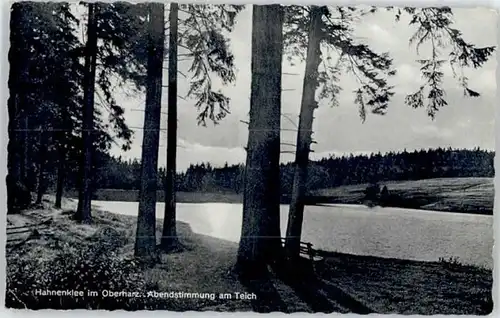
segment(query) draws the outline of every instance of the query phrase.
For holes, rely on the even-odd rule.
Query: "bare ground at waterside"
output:
[[[133,258],[136,218],[94,210],[94,223],[90,225],[77,224],[70,216],[77,202],[65,199],[62,211],[51,208],[53,201],[50,197],[45,200],[43,208],[28,210],[20,214],[7,216],[9,227],[36,224],[44,220],[51,220],[50,224],[34,233],[7,234],[8,241],[17,237],[23,243],[18,245],[7,243],[7,268],[6,306],[11,308],[56,309],[88,308],[137,310],[143,309],[239,311],[330,312],[364,312],[422,314],[490,314],[492,307],[492,271],[487,269],[461,265],[455,262],[422,262],[323,252],[323,260],[315,262],[315,275],[294,283],[273,274],[265,281],[241,284],[231,270],[236,258],[237,244],[193,233],[187,224],[178,221],[178,232],[182,248],[176,252],[162,255],[159,263],[152,267],[143,265]],[[87,296],[83,297],[34,295],[36,290],[64,290],[68,289],[101,293],[105,290],[135,292],[146,297],[117,297]],[[179,298],[175,299],[147,297],[150,291],[162,292],[215,293],[215,299]],[[234,292],[255,292],[257,300],[239,300],[234,298]],[[220,293],[230,293],[233,299],[220,299]],[[161,223],[157,227],[159,237]]]
[[[387,186],[390,194],[384,205],[390,207],[420,209],[447,212],[459,212],[491,215],[493,213],[494,193],[493,178],[440,178],[434,179],[399,181],[389,181],[380,183]],[[364,191],[369,184],[360,184],[317,190],[312,192],[306,203],[310,205],[321,204],[364,204]],[[180,203],[206,203],[210,202],[231,203],[242,203],[242,195],[229,192],[178,192],[176,200]],[[137,201],[138,195],[138,190],[102,189],[96,191],[94,200],[113,201]],[[159,202],[163,202],[163,191],[158,191],[157,198]],[[76,191],[69,191],[68,196],[77,198]],[[289,199],[285,195],[282,199],[283,204],[289,203]]]

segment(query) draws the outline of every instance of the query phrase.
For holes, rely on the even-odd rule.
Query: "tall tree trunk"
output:
[[[97,43],[97,30],[96,12],[99,6],[95,3],[89,3],[88,16],[88,27],[85,60],[84,93],[83,124],[83,153],[82,162],[80,167],[81,171],[81,184],[79,192],[79,198],[76,219],[83,222],[87,223],[91,222],[92,172],[93,137],[94,121],[94,101],[95,81],[96,65]]]
[[[258,275],[267,272],[267,265],[272,265],[281,255],[281,240],[279,223],[280,203],[279,169],[280,149],[280,128],[281,98],[282,40],[283,12],[281,5],[253,5],[252,55],[252,74],[249,129],[246,163],[244,177],[244,190],[242,231],[238,254],[237,269],[244,275]]]
[[[59,148],[58,169],[57,173],[56,194],[55,203],[54,207],[58,209],[62,208],[62,198],[64,187],[64,179],[65,175],[64,171],[65,167],[64,162],[65,164],[65,152],[62,145]]]
[[[29,133],[30,129],[29,124],[29,114],[26,108],[21,112],[23,113],[22,124],[22,153],[21,158],[22,156],[21,167],[21,179],[30,190],[34,189],[33,188],[33,179],[30,179],[31,176],[29,172],[29,165],[30,167],[29,158]]]
[[[135,256],[146,262],[154,262],[156,258],[156,200],[158,160],[158,155],[160,136],[161,101],[162,87],[162,73],[164,50],[164,4],[160,3],[149,3],[149,50],[147,70],[147,77],[146,100],[141,161],[141,180],[139,198],[139,205],[135,249]]]
[[[287,229],[285,250],[288,258],[294,258],[300,256],[300,241],[302,228],[304,208],[304,197],[306,193],[307,172],[308,168],[310,148],[312,140],[313,112],[318,107],[315,98],[315,94],[318,83],[318,68],[321,58],[320,43],[321,21],[323,13],[322,7],[312,6],[310,16],[311,14],[306,62],[305,74],[303,82],[303,89],[299,121],[299,128],[297,136],[297,142],[295,160],[295,167],[291,201],[290,205]]]
[[[168,89],[168,106],[167,139],[167,155],[165,189],[165,211],[161,244],[162,248],[167,250],[173,247],[177,241],[176,228],[176,164],[177,142],[177,72],[178,32],[178,3],[171,3],[170,7],[169,20],[170,31],[169,36],[169,46]]]
[[[35,204],[41,204],[45,190],[45,182],[44,175],[47,156],[46,157],[47,151],[46,132],[42,131],[40,133],[40,148],[38,156],[39,160],[39,166],[37,186],[37,196]]]

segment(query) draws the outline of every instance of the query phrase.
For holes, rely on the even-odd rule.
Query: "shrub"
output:
[[[364,192],[365,194],[365,200],[375,201],[378,199],[380,192],[380,188],[379,184],[378,184],[374,183],[376,184],[371,184],[366,188]]]
[[[113,252],[120,243],[119,236],[116,231],[105,230],[100,234],[111,236],[106,240],[98,240],[87,245],[82,244],[81,248],[70,248],[58,254],[54,259],[50,260],[28,258],[24,255],[17,255],[9,257],[7,269],[6,307],[15,308],[42,309],[105,309],[112,310],[117,309],[130,310],[155,309],[165,305],[165,300],[161,303],[156,299],[137,297],[103,297],[102,292],[106,290],[117,292],[136,292],[140,295],[145,295],[147,287],[142,276],[142,267],[134,260],[121,259]],[[83,297],[71,296],[45,296],[34,293],[36,290],[51,291],[59,291],[72,290],[85,292]],[[88,295],[88,291],[94,291],[99,294],[95,296]]]

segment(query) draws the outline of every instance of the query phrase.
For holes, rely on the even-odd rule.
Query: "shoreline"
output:
[[[474,215],[493,216],[493,209],[485,209],[481,211],[476,211],[469,209],[455,210],[449,207],[441,207],[437,206],[435,207],[419,206],[397,205],[383,205],[385,206],[375,205],[375,207],[387,208],[391,208],[411,210],[441,213],[466,214]],[[200,195],[196,193],[189,193],[188,196],[194,196],[191,198],[182,197],[177,192],[177,198],[179,198],[175,203],[198,204],[210,204],[214,203],[231,204],[242,204],[243,201],[239,199],[233,200],[230,195],[226,198],[218,200],[216,199],[210,199],[202,200],[194,198],[194,197]],[[361,206],[371,208],[370,206],[357,201],[354,202],[335,200],[315,203],[306,203],[305,206],[341,206],[352,207]],[[123,202],[130,202],[139,203],[138,199],[128,197],[127,200],[121,197],[116,199],[105,195],[103,198],[101,195],[97,195],[91,200],[96,201]],[[79,199],[75,196],[69,197],[70,198],[75,200]],[[157,203],[164,203],[164,200],[157,200]],[[282,205],[288,205],[289,201],[284,203],[279,203]],[[204,193],[205,196],[211,196],[211,193]],[[128,190],[119,190],[123,192]]]
[[[389,181],[382,184],[388,187],[390,195],[384,202],[367,202],[363,197],[367,184],[343,186],[338,188],[317,190],[312,192],[310,196],[305,198],[305,205],[325,205],[329,204],[352,205],[362,205],[367,206],[371,204],[382,207],[410,209],[437,212],[463,213],[481,215],[493,215],[494,201],[494,191],[493,178],[444,178],[442,179],[432,179],[405,181]],[[177,191],[176,196],[176,203],[222,203],[243,204],[243,195],[231,192],[187,192]],[[94,193],[93,200],[104,201],[138,202],[139,190],[109,189],[99,189]],[[164,202],[164,191],[160,189],[157,193],[157,202]],[[78,195],[74,189],[66,192],[67,197],[77,199]],[[281,195],[281,204],[290,204],[290,198],[285,195]]]
[[[48,230],[40,230],[37,236],[28,241],[14,253],[7,251],[7,291],[6,307],[38,309],[72,309],[79,308],[136,310],[147,309],[161,309],[175,311],[201,310],[206,311],[261,311],[269,292],[242,284],[231,272],[236,256],[238,244],[193,232],[188,224],[177,220],[178,232],[183,248],[172,254],[161,254],[160,262],[151,268],[138,266],[133,257],[136,217],[94,209],[93,225],[79,224],[71,220],[71,213],[76,206],[75,200],[64,199],[62,211],[51,208],[53,201],[44,199],[44,209],[22,211],[21,215],[7,215],[11,227],[52,217],[52,222]],[[274,297],[279,298],[289,312],[353,312],[345,298],[353,299],[376,312],[384,314],[487,314],[491,312],[492,270],[478,266],[464,265],[456,260],[445,260],[430,262],[396,259],[329,252],[322,252],[324,258],[316,264],[316,276],[313,280],[291,287],[277,276],[270,277]],[[100,290],[128,290],[164,292],[174,290],[199,293],[229,293],[242,292],[255,293],[258,298],[245,300],[169,299],[141,298],[139,303],[132,298],[93,297],[89,299],[50,297],[34,295],[32,290],[41,289],[48,290],[81,289]],[[101,269],[108,275],[91,278]],[[157,239],[161,232],[161,221],[157,222]],[[414,297],[401,297],[402,293],[411,293]],[[344,296],[338,299],[339,289]]]

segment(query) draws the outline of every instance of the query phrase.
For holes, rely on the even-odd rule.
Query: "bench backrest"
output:
[[[311,260],[313,259],[316,253],[313,247],[312,243],[306,242],[302,242],[301,240],[300,245],[300,253],[303,254],[308,255]],[[286,240],[286,238],[281,238],[282,243],[284,244]]]

